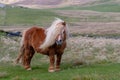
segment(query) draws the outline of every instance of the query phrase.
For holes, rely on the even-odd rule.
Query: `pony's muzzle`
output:
[[[61,40],[57,40],[56,43],[58,45],[62,45],[63,41]]]

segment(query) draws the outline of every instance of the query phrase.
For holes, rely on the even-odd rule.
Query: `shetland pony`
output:
[[[29,29],[25,30],[22,36],[20,51],[20,52],[16,60],[17,64],[21,58],[22,59],[23,65],[26,70],[31,70],[31,65],[30,67],[31,60],[33,56],[36,53],[34,52],[40,53],[46,55],[50,56],[49,57],[50,62],[48,70],[50,72],[59,71],[60,69],[61,58],[63,53],[64,53],[64,49],[66,48],[66,40],[68,36],[68,27],[66,26],[66,22],[58,18],[57,18],[48,29],[39,28],[37,27],[33,27]],[[56,64],[54,67],[55,62]],[[56,56],[56,60],[55,58]]]

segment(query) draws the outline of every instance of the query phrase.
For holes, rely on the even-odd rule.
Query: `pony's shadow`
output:
[[[33,66],[32,69],[35,70],[41,70],[45,69],[45,67],[37,66]]]
[[[61,65],[61,68],[64,70],[77,68],[82,68],[90,66],[89,65],[78,63],[80,64],[70,63],[65,63]]]
[[[36,66],[32,66],[32,70],[38,70],[45,71],[49,68],[48,67],[47,65],[34,65]]]

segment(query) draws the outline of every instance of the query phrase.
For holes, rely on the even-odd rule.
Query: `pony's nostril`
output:
[[[62,42],[62,40],[59,40],[59,42]]]
[[[60,41],[56,41],[57,46],[58,45],[61,45],[62,44],[62,40],[58,40]]]

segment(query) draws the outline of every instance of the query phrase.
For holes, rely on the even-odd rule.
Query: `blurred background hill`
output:
[[[73,5],[83,5],[84,6],[89,5],[93,4],[92,5],[102,4],[107,3],[116,3],[120,2],[119,0],[0,0],[0,3],[12,5],[20,6],[32,8],[50,8],[61,7]]]

